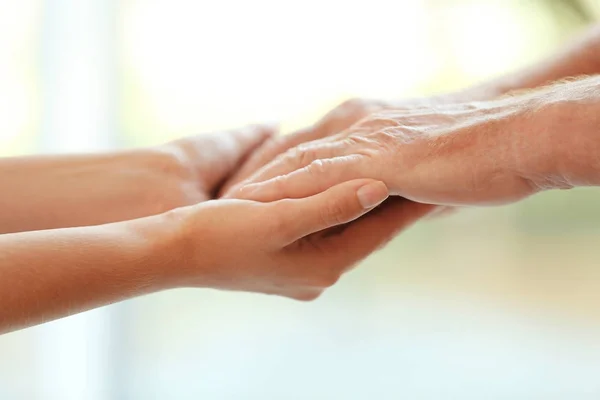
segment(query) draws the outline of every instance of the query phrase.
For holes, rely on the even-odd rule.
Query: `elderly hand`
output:
[[[367,99],[353,99],[344,102],[328,113],[314,125],[285,136],[275,137],[269,140],[255,151],[242,166],[223,186],[221,190],[221,195],[227,195],[234,191],[262,167],[270,162],[279,155],[292,148],[307,142],[335,135],[345,130],[360,120],[375,112],[388,109],[397,111],[418,106],[432,106],[449,103],[459,98],[468,97],[472,94],[459,92],[437,96],[396,101],[387,101]]]
[[[409,110],[415,107],[433,106],[450,103],[458,100],[472,97],[476,98],[482,95],[479,90],[474,91],[466,90],[466,91],[451,93],[428,97],[403,99],[398,101],[389,101],[366,99],[352,99],[344,102],[325,115],[322,119],[312,126],[295,132],[291,134],[270,139],[256,150],[233,176],[225,182],[219,194],[224,197],[235,197],[238,189],[245,184],[256,181],[260,169],[291,148],[311,141],[336,135],[350,127],[358,121],[376,112],[384,110]],[[428,214],[431,216],[438,216],[447,215],[455,211],[454,207],[438,207]],[[405,202],[406,208],[411,202]]]
[[[382,101],[362,99],[353,99],[344,102],[328,113],[314,125],[287,135],[272,138],[254,152],[235,174],[227,180],[221,189],[221,195],[225,195],[253,174],[262,167],[287,150],[303,143],[330,136],[339,133],[352,125],[359,120],[373,112],[383,109],[388,105]]]
[[[254,175],[248,184],[236,190],[231,196],[239,198],[248,197],[264,201],[307,196],[349,179],[370,178],[385,182],[391,193],[417,202],[444,205],[485,205],[509,203],[533,194],[543,186],[537,178],[544,176],[550,155],[556,153],[547,140],[548,127],[557,121],[555,102],[544,97],[524,95],[519,97],[499,99],[494,101],[407,108],[400,110],[388,110],[375,113],[338,135],[300,145],[281,156]]]

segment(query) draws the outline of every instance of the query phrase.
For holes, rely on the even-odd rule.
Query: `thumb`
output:
[[[331,227],[348,223],[365,214],[383,202],[389,196],[387,186],[382,182],[369,179],[359,179],[337,185],[319,194],[302,199],[289,199],[271,203],[276,209],[275,214],[280,216],[278,222],[282,228],[280,232],[282,235],[283,245],[287,245],[313,233],[321,231]]]

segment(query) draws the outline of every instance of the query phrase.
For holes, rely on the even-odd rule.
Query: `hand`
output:
[[[328,113],[314,125],[288,135],[272,138],[256,150],[233,176],[226,181],[220,192],[221,196],[228,196],[241,186],[261,168],[286,151],[303,143],[335,135],[342,132],[360,120],[375,112],[386,110],[409,110],[415,107],[428,107],[456,102],[460,99],[467,99],[480,96],[480,92],[468,91],[459,92],[421,98],[404,99],[397,101],[388,101],[368,99],[353,99],[345,101]]]
[[[470,96],[467,91],[422,98],[408,99],[392,102],[358,98],[345,101],[328,113],[314,125],[285,136],[270,139],[255,151],[242,166],[221,188],[220,196],[227,197],[236,197],[236,191],[245,184],[258,181],[260,177],[260,169],[288,150],[304,143],[318,139],[330,137],[344,131],[360,120],[375,112],[388,109],[401,110],[450,103],[460,98]],[[430,216],[443,216],[453,213],[456,208],[448,207],[442,207],[431,212]]]
[[[0,234],[25,231],[94,225],[127,220],[158,214],[174,208],[190,205],[212,198],[220,183],[233,172],[250,152],[272,134],[273,130],[267,127],[251,127],[241,129],[181,139],[161,146],[105,153],[69,155],[31,156],[0,159],[0,192],[12,193],[0,199]]]
[[[388,196],[388,190],[382,182],[364,179],[343,183],[310,198],[263,203],[245,200],[217,200],[175,209],[158,215],[110,224],[66,229],[46,230],[0,235],[0,268],[2,275],[0,282],[0,334],[141,295],[182,286],[245,291],[280,295],[300,300],[312,300],[337,281],[342,274],[411,223],[417,216],[426,214],[431,206],[419,205],[409,213],[400,203],[392,202],[370,212]]]
[[[164,182],[176,185],[175,190],[167,192],[173,196],[168,205],[168,209],[189,205],[212,199],[221,184],[232,175],[245,159],[266,140],[274,134],[275,130],[269,126],[250,126],[240,129],[218,132],[179,139],[153,149],[166,156],[164,160],[163,170],[174,175]]]
[[[538,111],[534,122],[531,117],[533,108],[540,106],[527,95],[488,102],[442,105],[435,107],[417,107],[398,111],[390,110],[372,114],[341,134],[301,145],[289,151],[254,175],[250,182],[263,182],[246,185],[230,195],[239,198],[251,197],[263,201],[307,196],[349,179],[368,178],[384,181],[392,194],[423,203],[446,205],[476,205],[509,203],[535,193],[539,188],[524,176],[524,166],[521,161],[529,150],[520,134],[532,126],[540,132],[550,123],[544,112]],[[543,144],[542,136],[529,138]]]
[[[341,275],[362,259],[383,245],[401,230],[430,211],[430,206],[414,203],[407,209],[400,198],[383,205],[362,218],[356,219],[372,210],[389,196],[387,188],[380,182],[362,179],[343,183],[311,197],[266,203],[243,200],[217,200],[190,207],[173,210],[169,214],[178,225],[176,237],[177,248],[169,252],[178,255],[182,267],[168,269],[178,274],[178,286],[208,287],[220,289],[247,291],[279,295],[301,300],[312,300],[337,281]]]
[[[220,194],[225,195],[234,190],[259,169],[287,150],[303,143],[333,135],[344,130],[371,113],[385,108],[388,104],[382,101],[363,99],[352,99],[344,102],[328,113],[314,125],[288,135],[276,137],[269,140],[254,152],[235,174],[229,178],[222,188]]]

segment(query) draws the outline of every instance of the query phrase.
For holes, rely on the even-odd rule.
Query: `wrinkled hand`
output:
[[[290,149],[307,142],[335,135],[344,131],[360,120],[375,112],[386,110],[394,110],[399,111],[416,107],[433,106],[455,102],[459,98],[470,96],[466,93],[452,93],[443,95],[394,101],[387,101],[359,98],[348,100],[333,109],[314,125],[284,136],[275,137],[269,140],[255,151],[235,174],[223,185],[220,194],[227,195],[236,190],[248,180],[261,168],[272,161],[279,155]]]
[[[477,205],[510,203],[534,193],[537,188],[519,174],[519,152],[515,151],[515,143],[520,143],[519,133],[531,110],[528,104],[522,104],[518,97],[489,102],[441,105],[434,108],[426,106],[378,112],[364,119],[341,134],[301,145],[287,152],[252,177],[253,183],[240,188],[232,195],[239,198],[250,197],[264,201],[307,196],[343,181],[359,178],[369,178],[384,181],[392,193],[417,202],[444,205]]]
[[[382,101],[363,99],[353,99],[344,102],[328,113],[314,125],[287,135],[272,138],[254,152],[237,172],[226,182],[221,191],[221,195],[228,193],[236,186],[240,185],[262,167],[287,150],[303,143],[330,136],[341,132],[371,113],[391,106],[390,104]]]
[[[409,110],[415,107],[435,106],[435,105],[451,103],[459,98],[468,97],[468,93],[452,93],[450,94],[421,98],[407,99],[396,101],[387,101],[357,98],[345,101],[328,113],[314,125],[285,136],[275,137],[267,141],[252,154],[242,166],[221,188],[220,195],[226,197],[236,197],[235,192],[245,184],[260,181],[260,169],[288,150],[304,143],[336,135],[344,131],[360,120],[375,112],[386,110]],[[456,209],[452,207],[439,207],[429,214],[439,216],[451,214]]]

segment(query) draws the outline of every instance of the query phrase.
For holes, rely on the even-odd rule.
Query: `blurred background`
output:
[[[543,194],[511,207],[463,211],[451,217],[419,224],[369,259],[316,302],[307,304],[264,296],[199,290],[171,291],[142,298],[0,337],[0,399],[397,399],[596,399],[600,397],[600,249],[600,191],[586,189]],[[281,121],[286,132],[313,122],[347,97],[399,98],[453,90],[529,64],[549,54],[600,17],[598,0],[381,0],[359,1],[319,0],[210,0],[0,0],[0,155],[93,150],[160,143],[184,135],[264,121]]]

